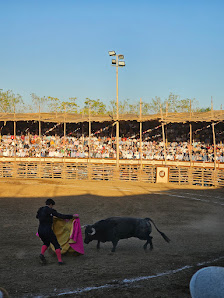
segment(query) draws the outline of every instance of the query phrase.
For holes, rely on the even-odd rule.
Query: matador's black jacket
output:
[[[74,215],[66,215],[59,213],[54,209],[49,207],[50,206],[45,206],[38,209],[37,213],[36,218],[39,219],[39,225],[38,232],[39,236],[43,242],[47,247],[52,243],[56,249],[60,248],[60,246],[54,233],[52,229],[53,220],[53,216],[64,219],[72,219]]]

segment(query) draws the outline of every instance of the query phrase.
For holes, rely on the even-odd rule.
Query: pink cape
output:
[[[82,234],[80,220],[78,217],[77,219],[73,221],[71,232],[70,239],[75,242],[74,243],[70,242],[69,243],[72,249],[81,254],[84,254],[84,248]]]

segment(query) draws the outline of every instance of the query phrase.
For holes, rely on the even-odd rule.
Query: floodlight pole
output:
[[[214,117],[213,103],[213,99],[211,96],[211,107],[212,123],[212,127],[213,139],[213,143],[214,151],[213,149],[214,155],[214,169],[216,170],[217,165],[216,162],[217,164],[216,155],[217,157],[216,150],[216,139],[215,135],[214,120],[213,121]]]
[[[91,117],[90,119],[91,115],[91,104],[89,100],[89,132],[88,143],[89,149],[88,147],[89,151],[89,155],[88,158],[89,156],[89,160],[90,162],[91,154]]]
[[[117,114],[116,121],[117,119],[116,126],[116,161],[117,169],[119,169],[119,110],[118,93],[118,55],[116,55],[116,104]]]
[[[16,160],[16,127],[15,112],[15,102],[14,104],[14,157]]]
[[[117,113],[116,118],[116,162],[117,170],[119,170],[119,109],[118,92],[118,67],[121,66],[125,66],[125,62],[121,63],[121,60],[119,63],[119,59],[124,59],[124,57],[123,55],[119,55],[114,52],[116,51],[110,51],[109,54],[111,56],[113,56],[117,58],[114,60],[112,60],[112,65],[115,66],[116,66],[116,115]]]
[[[140,97],[140,168],[142,171],[142,100]],[[142,176],[142,173],[141,174]]]

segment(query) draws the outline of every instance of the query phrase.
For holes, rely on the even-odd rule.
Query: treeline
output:
[[[12,90],[4,91],[0,89],[0,113],[17,113],[24,112],[28,113],[47,112],[58,113],[65,112],[79,114],[88,114],[91,109],[91,115],[116,115],[116,100],[111,100],[108,106],[102,101],[99,99],[96,100],[88,98],[85,99],[81,108],[77,103],[77,97],[72,97],[65,101],[61,100],[58,98],[49,96],[47,97],[41,97],[33,93],[31,95],[31,104],[29,105],[25,104],[22,98],[19,94],[14,94]],[[170,93],[167,99],[163,100],[159,97],[153,98],[147,102],[142,101],[142,105],[141,109],[143,115],[160,113],[161,111],[166,112],[190,112],[190,108],[193,111],[209,111],[211,107],[205,108],[200,108],[198,102],[195,98],[191,99],[187,98],[182,100],[180,96]],[[140,102],[130,103],[129,98],[124,100],[119,100],[119,114],[139,114],[140,108]]]

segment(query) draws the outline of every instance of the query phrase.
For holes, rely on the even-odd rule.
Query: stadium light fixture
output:
[[[118,64],[118,66],[123,67],[125,66],[125,62],[123,61],[119,61]]]
[[[109,56],[115,56],[116,54],[116,52],[114,51],[109,51],[108,54],[109,52]]]
[[[116,121],[116,159],[117,169],[119,169],[119,110],[118,93],[118,69],[119,67],[123,67],[125,66],[125,62],[123,61],[119,61],[124,59],[124,55],[119,54],[118,56],[115,51],[109,51],[109,56],[115,56],[116,58],[117,59],[112,59],[112,66],[116,66],[116,108],[117,112]]]

